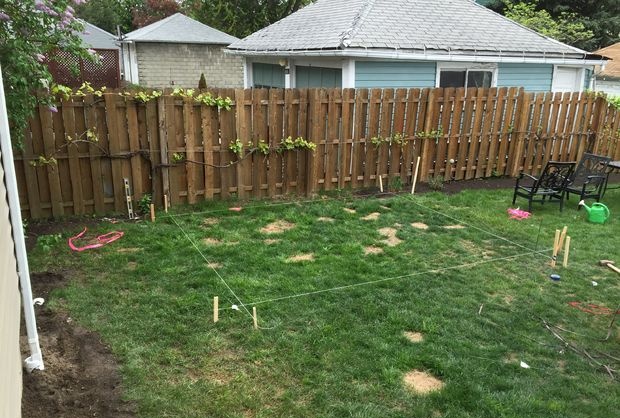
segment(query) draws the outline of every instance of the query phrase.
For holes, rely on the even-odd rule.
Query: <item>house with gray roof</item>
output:
[[[224,48],[239,39],[203,24],[180,13],[177,13],[152,24],[136,30],[121,37],[125,73],[124,77],[127,82],[147,87],[159,88],[168,87],[197,87],[201,74],[205,74],[207,85],[215,87],[243,87],[243,60],[239,57],[224,53]]]
[[[334,87],[353,88],[376,87],[483,87],[522,86],[531,91],[580,91],[589,86],[594,65],[604,63],[604,58],[567,45],[542,35],[502,16],[471,0],[319,0],[281,20],[229,45],[228,52],[244,57],[245,87]]]

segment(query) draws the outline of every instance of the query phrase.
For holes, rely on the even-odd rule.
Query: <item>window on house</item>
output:
[[[441,69],[440,74],[439,87],[454,87],[456,88],[463,87],[467,88],[474,87],[488,88],[492,86],[493,75],[493,71],[483,70],[457,69]]]

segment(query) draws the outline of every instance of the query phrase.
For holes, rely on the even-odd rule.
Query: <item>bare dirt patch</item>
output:
[[[116,360],[97,334],[80,327],[65,313],[51,311],[46,304],[37,308],[37,321],[45,365],[45,371],[23,372],[22,418],[62,417],[75,418],[97,417],[110,418],[127,418],[135,416],[133,405],[122,400],[121,378]],[[64,286],[65,280],[63,276],[50,273],[32,273],[33,294],[48,299],[51,290]],[[22,335],[22,352],[28,352],[26,335]]]
[[[218,269],[222,267],[222,264],[217,262],[211,262],[206,265],[210,268],[214,269]]]
[[[427,373],[418,370],[414,370],[407,373],[403,378],[404,385],[410,390],[418,394],[424,395],[442,389],[444,385],[442,381]]]
[[[299,254],[288,258],[286,262],[297,262],[310,261],[314,261],[314,254],[312,253],[307,253],[305,254]]]
[[[219,220],[216,218],[210,217],[212,218],[205,218],[202,223],[203,226],[211,226],[215,225],[219,223]]]
[[[203,243],[209,246],[220,245],[224,243],[220,240],[213,238],[208,237],[208,238],[203,239]]]
[[[462,247],[471,254],[477,256],[481,257],[484,259],[490,259],[496,253],[493,251],[485,248],[471,241],[467,240],[461,240],[460,242]]]
[[[328,222],[330,223],[335,221],[335,219],[328,217],[319,217],[317,220],[321,222]]]
[[[420,222],[414,222],[410,224],[412,225],[411,226],[417,229],[423,230],[427,230],[429,228],[427,224]]]
[[[379,247],[371,246],[364,248],[364,255],[374,255],[378,254],[383,253],[383,249]]]
[[[346,208],[347,207],[343,208],[344,211],[350,214],[354,214],[356,213],[356,209]]]
[[[121,248],[117,249],[117,252],[120,253],[133,253],[137,252],[141,250],[141,248],[133,247],[130,247],[126,248]]]
[[[272,245],[281,242],[281,240],[279,239],[265,239],[263,242],[267,245]]]
[[[457,230],[464,229],[465,227],[465,226],[458,224],[454,224],[456,225],[447,225],[442,227],[449,230]]]
[[[385,237],[385,238],[382,242],[391,247],[397,246],[398,245],[402,242],[402,240],[396,237],[397,230],[394,228],[389,227],[385,227],[378,230],[378,231],[381,235]]]
[[[262,228],[261,228],[260,232],[266,234],[275,234],[282,233],[295,227],[295,224],[283,220],[279,220],[269,224]]]
[[[364,217],[360,218],[363,220],[368,221],[373,221],[379,219],[380,215],[380,213],[378,212],[373,212]]]
[[[425,339],[424,338],[422,334],[418,332],[409,331],[405,331],[403,334],[409,341],[413,343],[417,343],[421,342]]]

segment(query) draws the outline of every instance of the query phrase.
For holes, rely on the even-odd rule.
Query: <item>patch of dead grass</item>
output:
[[[418,343],[423,341],[424,339],[423,335],[421,333],[412,331],[406,331],[403,334],[410,342],[414,343]]]
[[[222,267],[222,264],[217,262],[210,262],[209,264],[208,262],[208,267],[214,269],[218,269]]]
[[[356,213],[356,209],[346,208],[347,207],[343,208],[344,211],[351,214],[355,214]]]
[[[215,225],[219,223],[219,220],[216,218],[210,217],[212,218],[205,218],[202,223],[203,226],[211,226]]]
[[[269,224],[262,228],[261,228],[260,232],[266,234],[275,234],[282,233],[291,229],[295,227],[295,224],[288,222],[284,220],[279,220]]]
[[[310,261],[314,261],[314,254],[312,253],[307,253],[303,254],[299,254],[294,256],[289,257],[286,262],[297,262]]]
[[[378,230],[378,231],[381,235],[385,237],[385,238],[382,242],[391,247],[393,247],[399,245],[402,241],[402,240],[396,237],[397,230],[394,228],[389,227],[385,227]]]
[[[272,245],[281,242],[281,240],[279,239],[265,239],[263,242],[267,245]]]
[[[364,217],[360,218],[363,220],[368,221],[373,221],[379,219],[380,215],[380,213],[378,212],[373,212]]]
[[[328,217],[319,217],[317,220],[321,222],[328,222],[330,223],[335,221],[335,219]]]
[[[133,271],[137,269],[138,263],[136,262],[131,261],[127,263],[127,269]]]
[[[371,246],[364,248],[364,255],[373,255],[383,253],[383,249],[379,247]]]
[[[444,387],[444,383],[435,377],[425,372],[417,370],[412,370],[404,375],[403,382],[406,388],[417,394],[423,395],[440,390]]]
[[[458,224],[454,224],[456,225],[446,225],[442,227],[449,230],[457,230],[464,229],[465,227],[465,226]]]
[[[410,225],[414,228],[422,230],[426,230],[430,227],[428,225],[422,222],[414,222]]]
[[[125,248],[121,248],[117,249],[117,252],[120,253],[134,253],[142,250],[140,249],[142,248],[132,247],[129,247]]]
[[[222,241],[217,239],[208,237],[209,238],[204,238],[203,241],[204,244],[209,246],[222,245],[223,243]]]

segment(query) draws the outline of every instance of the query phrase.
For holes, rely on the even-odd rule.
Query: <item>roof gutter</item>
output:
[[[588,55],[584,55],[583,58],[567,57],[550,57],[546,56],[540,57],[508,55],[503,55],[455,54],[451,53],[447,54],[435,53],[425,51],[420,53],[396,50],[354,49],[348,48],[344,50],[325,49],[321,50],[261,50],[245,50],[225,49],[228,53],[245,56],[281,56],[294,57],[298,56],[311,57],[373,58],[378,59],[409,60],[463,62],[474,62],[521,63],[535,63],[577,65],[604,65],[606,61],[603,57],[597,56],[588,59]]]
[[[31,287],[29,269],[26,252],[19,199],[8,120],[6,106],[1,69],[0,70],[0,145],[4,170],[12,231],[19,279],[29,348],[31,355],[23,361],[28,373],[35,369],[43,370],[44,366],[39,341],[34,310],[34,304]]]

